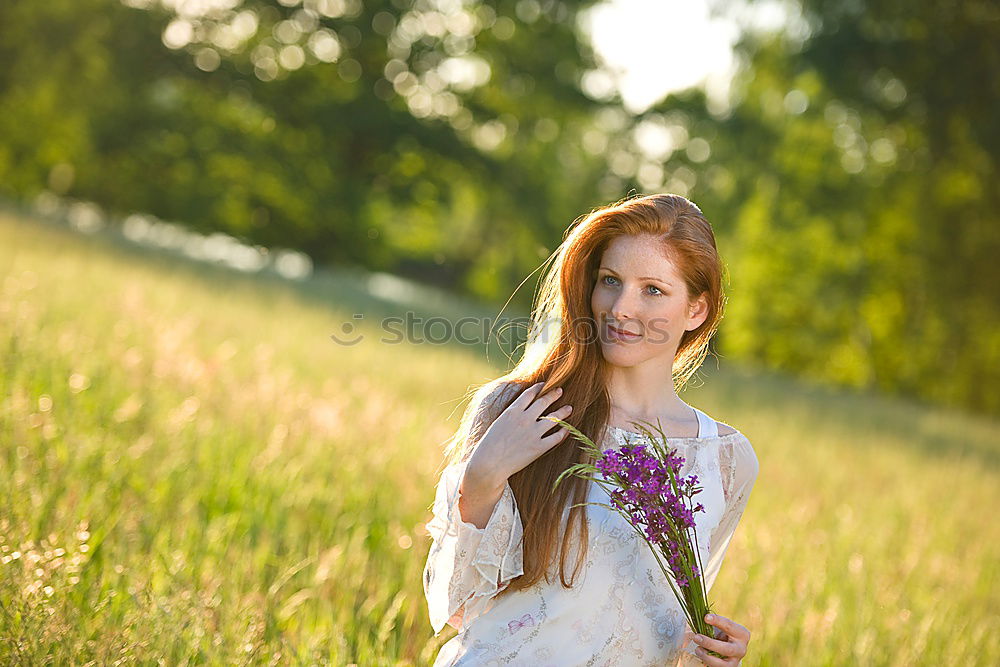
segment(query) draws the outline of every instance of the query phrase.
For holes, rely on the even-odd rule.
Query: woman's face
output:
[[[702,296],[694,305],[689,305],[686,285],[676,267],[660,250],[660,241],[650,236],[616,236],[602,255],[591,300],[591,306],[604,358],[610,363],[620,366],[634,366],[653,358],[669,360],[671,366],[684,331],[698,328],[708,314],[706,298]],[[618,335],[611,327],[634,335]]]

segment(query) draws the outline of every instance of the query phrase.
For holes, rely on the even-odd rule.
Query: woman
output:
[[[706,619],[715,629],[716,639],[694,636],[649,547],[617,512],[597,505],[569,506],[586,502],[610,502],[602,486],[569,476],[551,493],[557,475],[586,456],[564,429],[541,417],[548,414],[572,424],[596,442],[615,448],[643,437],[627,427],[634,422],[659,423],[686,461],[681,474],[697,473],[703,490],[698,499],[706,508],[696,516],[706,587],[711,588],[758,472],[758,460],[747,437],[681,400],[677,393],[704,358],[722,315],[721,263],[710,224],[695,204],[678,195],[662,194],[628,199],[594,211],[569,229],[542,284],[533,317],[533,340],[514,370],[480,388],[448,448],[449,464],[441,474],[428,531],[433,539],[424,572],[424,587],[435,637],[447,622],[460,631],[440,649],[434,665],[738,665],[751,636],[745,627],[725,617]],[[707,648],[726,657],[709,656]]]

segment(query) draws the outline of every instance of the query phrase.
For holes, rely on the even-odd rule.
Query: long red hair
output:
[[[602,254],[614,238],[624,235],[651,235],[683,276],[690,302],[705,294],[710,312],[699,328],[685,332],[679,342],[671,377],[678,391],[706,358],[709,343],[721,320],[725,299],[722,288],[723,269],[711,226],[695,203],[676,194],[657,194],[624,199],[580,217],[566,231],[563,242],[551,256],[533,305],[529,341],[522,358],[511,371],[472,390],[475,394],[447,448],[448,464],[467,459],[487,428],[524,388],[544,381],[543,393],[560,386],[564,392],[547,412],[572,403],[574,412],[566,420],[598,444],[606,437],[611,405],[607,389],[607,365],[603,359],[590,303]],[[585,506],[573,507],[564,526],[562,519],[565,507],[586,501],[588,488],[585,480],[568,476],[553,494],[552,487],[559,474],[575,463],[584,462],[587,456],[571,435],[509,479],[524,527],[523,573],[497,595],[529,587],[544,577],[549,581],[551,565],[558,547],[560,582],[569,589],[586,556],[588,533]],[[581,534],[572,576],[567,581],[567,560],[573,527]]]

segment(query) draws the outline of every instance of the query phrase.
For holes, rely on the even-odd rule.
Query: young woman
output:
[[[592,212],[569,229],[542,284],[533,314],[533,338],[521,361],[507,374],[479,388],[448,448],[449,463],[441,474],[428,531],[433,539],[422,579],[435,637],[447,622],[460,632],[440,649],[434,665],[686,665],[735,666],[745,654],[751,633],[742,625],[725,617],[708,618],[717,638],[694,636],[650,549],[618,513],[596,505],[569,506],[585,502],[611,502],[601,485],[569,476],[551,493],[557,475],[586,456],[566,430],[541,417],[547,414],[571,423],[595,442],[616,448],[643,438],[628,426],[634,422],[659,423],[686,461],[681,475],[696,474],[703,489],[698,498],[706,510],[695,515],[706,586],[711,589],[758,473],[758,460],[747,437],[681,400],[676,392],[699,366],[723,313],[722,268],[711,227],[698,207],[680,195],[659,194],[628,199]],[[711,649],[727,658],[710,657],[705,649]]]

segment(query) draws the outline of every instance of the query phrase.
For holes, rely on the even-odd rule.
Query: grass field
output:
[[[469,385],[497,373],[475,346],[379,342],[378,318],[429,305],[377,299],[347,273],[296,284],[244,275],[127,248],[10,215],[0,217],[0,664],[291,664],[424,665],[453,631],[434,639],[426,614],[420,576],[429,544],[425,531],[443,444],[459,421],[458,402]],[[754,444],[762,470],[713,592],[717,610],[752,629],[746,665],[1000,665],[1000,521],[1000,423],[897,400],[830,390],[739,368],[712,366],[683,398],[744,432]],[[329,339],[359,311],[362,342],[346,347]],[[452,318],[464,308],[454,303],[442,313]]]

